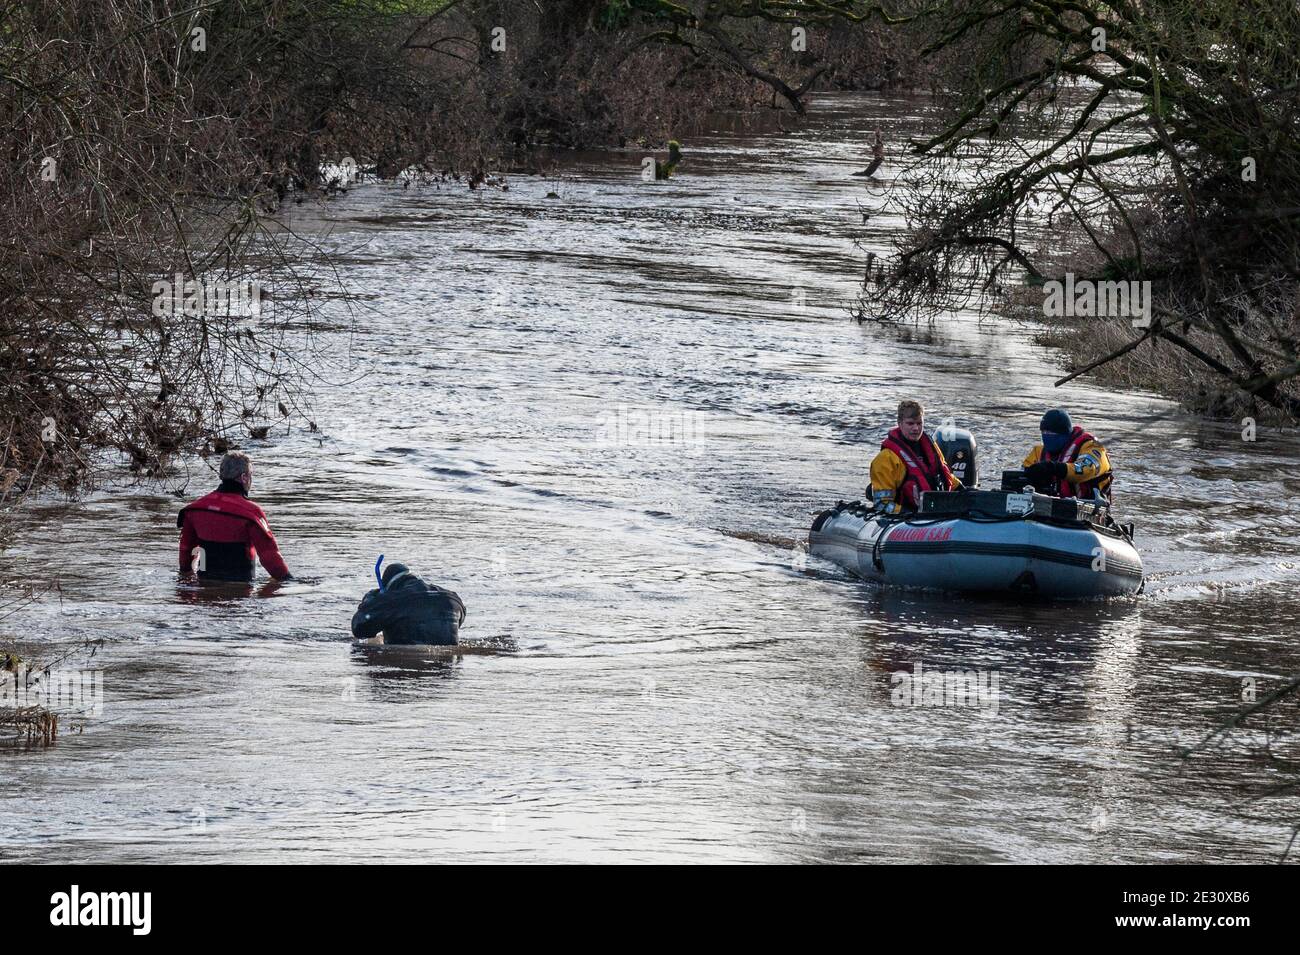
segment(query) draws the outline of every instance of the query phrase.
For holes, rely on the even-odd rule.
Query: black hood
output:
[[[382,581],[384,589],[388,589],[396,582],[400,584],[411,578],[410,572],[406,565],[399,563],[392,563],[385,568],[382,574]]]

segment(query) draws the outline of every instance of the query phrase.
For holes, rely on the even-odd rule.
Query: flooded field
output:
[[[924,127],[927,99],[828,96],[792,132],[735,132],[687,142],[679,179],[642,183],[639,152],[576,156],[553,177],[511,177],[509,192],[392,184],[359,187],[321,209],[297,207],[294,225],[340,255],[339,273],[366,306],[354,315],[331,303],[309,350],[320,371],[312,434],[299,428],[245,444],[255,463],[255,488],[297,581],[242,591],[205,591],[177,583],[175,511],[217,483],[202,461],[166,488],[105,488],[72,505],[51,498],[28,508],[0,565],[3,580],[57,587],[0,622],[28,648],[103,641],[76,664],[103,670],[103,711],[47,749],[0,753],[0,859],[25,862],[610,861],[1160,862],[1276,860],[1288,844],[1296,805],[1247,800],[1276,778],[1234,746],[1184,762],[1175,754],[1239,707],[1249,686],[1261,695],[1300,669],[1299,441],[1266,428],[1248,443],[1235,425],[1200,425],[1151,395],[1114,393],[1082,379],[1056,390],[1054,357],[1032,344],[1033,330],[956,314],[925,336],[849,322],[846,311],[864,267],[856,241],[885,255],[902,222],[878,212],[884,186],[856,180],[878,123],[895,145]],[[1074,605],[1022,604],[875,588],[803,554],[798,546],[818,509],[862,494],[869,462],[904,396],[976,433],[986,480],[1023,458],[1044,408],[1061,404],[1110,447],[1122,519],[1133,521],[1150,580],[1139,598]],[[380,553],[461,594],[468,610],[461,653],[352,647],[347,625]],[[975,707],[897,699],[898,673],[980,671],[997,693]]]

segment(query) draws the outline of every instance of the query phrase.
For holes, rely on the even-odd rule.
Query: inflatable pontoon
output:
[[[1050,497],[1024,485],[1023,471],[1003,473],[1003,490],[926,491],[919,512],[890,517],[861,502],[842,502],[816,516],[809,535],[809,553],[828,559],[863,578],[902,586],[974,592],[1003,592],[1057,598],[1081,598],[1130,594],[1141,591],[1144,567],[1132,540],[1132,526],[1113,522],[1108,502]],[[968,451],[970,481],[974,479],[973,440]]]

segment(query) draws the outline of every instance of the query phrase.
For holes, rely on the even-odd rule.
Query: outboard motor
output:
[[[974,488],[977,482],[976,445],[975,439],[970,431],[945,424],[933,432],[932,439],[936,445],[942,452],[950,470],[967,488]]]

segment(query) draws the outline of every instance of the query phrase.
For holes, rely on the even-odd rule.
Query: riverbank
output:
[[[1297,300],[1300,294],[1300,96],[1293,57],[1272,54],[1300,44],[1300,24],[1291,5],[1196,4],[1171,19],[1139,8],[1106,8],[1080,18],[1078,11],[1013,0],[994,9],[950,4],[936,9],[940,51],[966,46],[965,69],[955,69],[945,107],[914,145],[917,158],[907,172],[923,187],[900,196],[909,234],[864,285],[862,315],[928,321],[990,294],[997,297],[1025,282],[1042,290],[1075,280],[1086,287],[1077,315],[1120,320],[1084,323],[1082,337],[1057,329],[1056,338],[1090,369],[1117,361],[1111,381],[1144,380],[1202,411],[1246,417],[1267,406],[1289,421],[1300,420]],[[1086,297],[1117,286],[1144,301],[1144,323],[1117,337],[1132,311],[1089,305]]]
[[[1252,441],[1258,425],[1295,428],[1300,420],[1278,405],[1289,399],[1300,401],[1300,380],[1285,377],[1276,385],[1276,401],[1264,402],[1231,376],[1209,373],[1207,362],[1228,370],[1234,358],[1229,343],[1214,333],[1211,321],[1191,305],[1182,314],[1197,317],[1190,325],[1152,299],[1152,284],[1134,280],[1116,280],[1096,255],[1084,252],[1055,259],[1056,282],[1034,281],[1004,290],[996,308],[998,314],[1034,329],[1034,341],[1057,356],[1063,382],[1079,376],[1122,391],[1151,391],[1178,403],[1186,411],[1210,420],[1235,422]],[[1276,345],[1300,338],[1300,318],[1277,308],[1238,310],[1231,323],[1234,335],[1274,363],[1287,357]],[[1057,240],[1063,249],[1085,245],[1085,236],[1063,229]],[[1167,335],[1157,332],[1167,325]]]
[[[1229,382],[1206,375],[1202,364],[1174,345],[1156,339],[1106,362],[1087,374],[1097,381],[1119,389],[1152,391],[1175,401],[1184,409],[1211,419],[1236,421],[1245,428],[1249,422],[1295,428],[1299,420],[1246,394]],[[1124,317],[1100,317],[1082,320],[1049,319],[1038,316],[1038,321],[1047,326],[1034,337],[1044,347],[1060,351],[1062,375],[1076,373],[1131,345],[1135,337],[1131,318]],[[1300,400],[1300,388],[1293,379],[1284,386],[1284,392]],[[1242,330],[1252,337],[1263,337],[1247,324]],[[1222,351],[1205,341],[1207,352]],[[1261,315],[1259,332],[1268,333]]]

